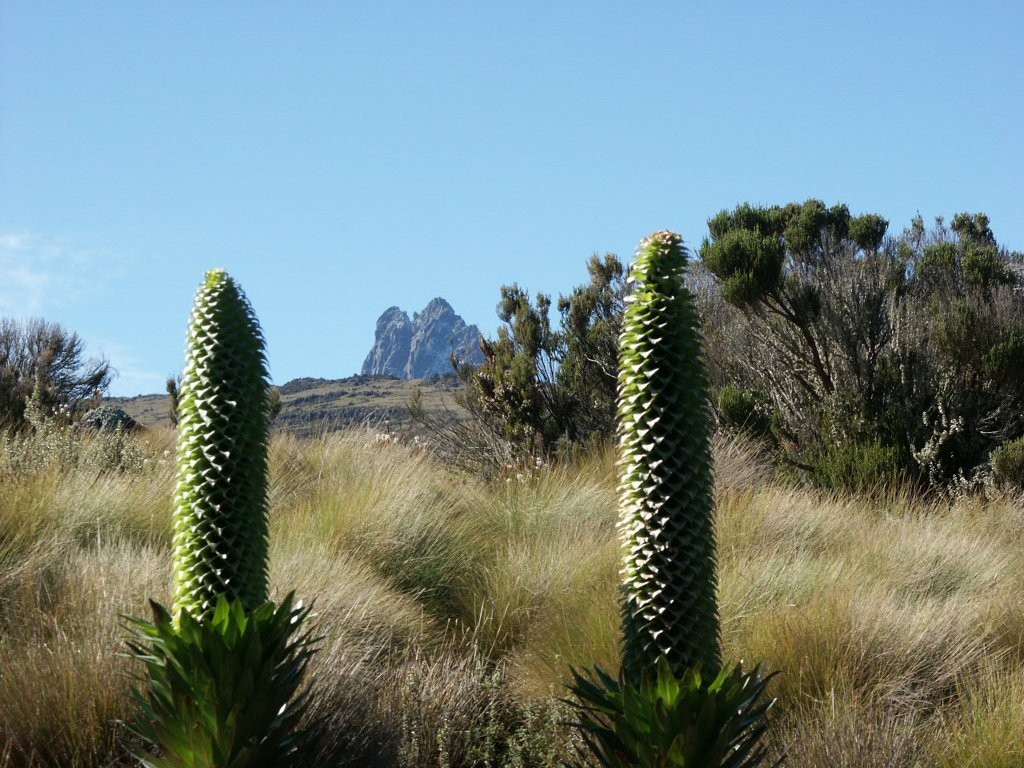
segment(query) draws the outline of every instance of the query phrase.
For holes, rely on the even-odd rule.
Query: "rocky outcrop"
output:
[[[363,375],[386,375],[404,378],[413,336],[413,326],[407,314],[397,306],[391,306],[377,320],[374,346],[363,364],[362,371]]]
[[[86,428],[98,431],[114,431],[119,429],[128,432],[136,430],[138,426],[137,422],[122,409],[106,405],[101,405],[86,412],[78,422],[80,428]]]
[[[480,333],[476,325],[467,325],[446,300],[436,297],[420,312],[414,314],[411,321],[406,313],[398,307],[388,308],[377,321],[374,345],[363,364],[362,375],[386,375],[409,379],[417,379],[452,372],[450,357],[453,352],[461,360],[477,364],[483,360],[479,347]]]

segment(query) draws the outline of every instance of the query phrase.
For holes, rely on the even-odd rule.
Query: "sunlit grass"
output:
[[[276,599],[291,590],[315,607],[312,628],[322,640],[309,672],[314,692],[309,718],[323,727],[311,766],[556,766],[575,748],[560,699],[570,666],[617,665],[619,633],[615,471],[611,451],[523,478],[485,482],[446,470],[426,454],[353,434],[305,440],[276,436],[271,451],[271,583]],[[778,698],[770,742],[799,766],[1022,766],[1020,733],[1024,733],[1024,560],[1018,556],[1024,517],[1014,501],[922,502],[897,493],[871,500],[827,495],[779,484],[747,446],[724,441],[716,445],[721,609],[725,657],[781,671],[770,688]],[[7,472],[0,487],[0,764],[16,766],[126,766],[122,721],[131,715],[129,661],[124,656],[124,615],[148,615],[147,599],[170,600],[171,434],[154,431],[138,445],[145,462],[131,470],[46,464]]]

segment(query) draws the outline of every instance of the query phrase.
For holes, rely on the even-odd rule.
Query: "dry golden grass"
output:
[[[406,447],[377,445],[363,435],[327,435],[310,441],[278,436],[272,445],[271,580],[276,598],[289,590],[314,604],[314,630],[324,639],[309,671],[314,693],[310,716],[324,727],[312,766],[556,766],[577,748],[560,703],[570,666],[616,666],[619,632],[615,472],[610,452],[525,479],[487,483],[454,474]],[[770,741],[795,766],[926,768],[1023,766],[1024,698],[1024,561],[1018,556],[1024,517],[1014,501],[921,502],[896,494],[873,500],[831,496],[780,485],[747,446],[725,441],[716,445],[721,607],[725,656],[781,671],[771,687],[778,700]],[[132,714],[122,615],[145,615],[149,597],[166,603],[170,592],[170,435],[156,432],[147,438],[145,467],[129,472],[45,468],[6,475],[0,489],[0,766],[125,766],[123,720]]]

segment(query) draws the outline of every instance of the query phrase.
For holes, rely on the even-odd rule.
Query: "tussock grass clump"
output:
[[[118,616],[145,608],[145,594],[169,595],[169,557],[167,551],[112,536],[108,541],[86,546],[69,539],[48,550],[38,549],[6,583],[0,627],[0,753],[8,755],[9,765],[42,766],[101,765],[122,753],[120,723],[129,715],[128,664],[123,655],[123,633]]]
[[[274,600],[290,589],[315,607],[310,627],[325,638],[307,673],[316,690],[307,718],[328,724],[308,763],[317,766],[496,766],[553,767],[572,757],[575,735],[560,724],[569,718],[560,707],[569,666],[598,663],[614,671],[619,652],[615,478],[607,455],[543,471],[527,482],[485,482],[450,472],[425,455],[400,446],[378,446],[361,433],[302,440],[280,435],[270,443],[270,589]],[[896,496],[884,502],[791,489],[776,482],[742,442],[715,442],[722,654],[782,670],[771,684],[779,700],[770,742],[799,766],[1018,766],[1023,729],[1024,572],[1018,552],[1024,525],[1019,507],[1007,499],[927,503]],[[122,615],[142,615],[148,597],[170,601],[170,500],[173,468],[159,463],[169,442],[165,433],[141,435],[150,460],[139,474],[78,468],[16,472],[0,483],[0,766],[128,767],[121,722],[131,715]]]
[[[941,729],[937,742],[940,747],[935,753],[938,768],[950,768],[966,766],[984,766],[992,768],[1013,768],[1024,764],[1024,708],[1022,702],[1024,687],[1024,669],[1018,666],[1010,668],[1005,664],[988,658],[980,667],[978,674],[962,680],[955,707],[946,715],[946,727]]]

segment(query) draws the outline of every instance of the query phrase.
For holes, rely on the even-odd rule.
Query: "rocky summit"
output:
[[[417,379],[452,372],[450,357],[453,352],[461,360],[477,364],[484,360],[478,344],[481,335],[476,325],[467,325],[446,300],[440,297],[432,299],[421,312],[414,313],[411,320],[406,312],[396,306],[387,308],[377,320],[374,345],[364,361],[361,373],[365,375],[384,375],[407,379]]]

